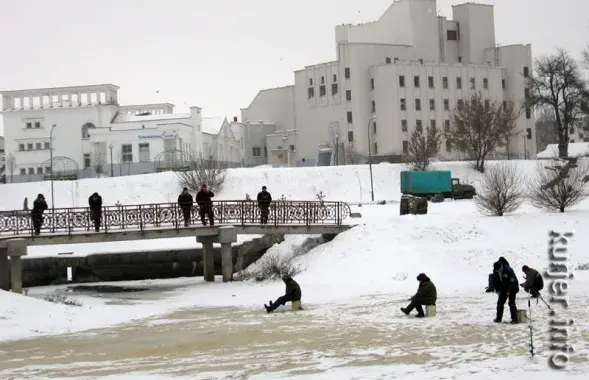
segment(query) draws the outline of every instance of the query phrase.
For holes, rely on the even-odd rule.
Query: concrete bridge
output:
[[[185,227],[181,211],[176,204],[125,205],[103,207],[100,232],[93,232],[95,226],[88,208],[66,208],[49,210],[44,215],[43,226],[39,235],[34,234],[30,213],[19,211],[1,212],[0,217],[0,289],[10,289],[18,293],[22,293],[22,267],[21,258],[27,254],[27,246],[108,242],[181,237],[194,237],[203,247],[203,270],[205,281],[214,282],[214,270],[213,243],[221,244],[221,254],[223,282],[232,281],[233,271],[232,243],[237,241],[237,234],[312,234],[335,235],[352,227],[341,222],[351,214],[349,206],[342,202],[277,201],[272,203],[267,224],[260,224],[260,211],[256,201],[220,201],[214,203],[213,209],[216,224],[212,226],[192,225]],[[198,215],[197,208],[193,208],[192,215]]]

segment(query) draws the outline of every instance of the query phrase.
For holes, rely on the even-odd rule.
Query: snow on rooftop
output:
[[[589,142],[585,142],[581,143],[568,143],[568,153],[569,157],[589,156]],[[558,144],[549,144],[545,150],[537,154],[536,158],[541,159],[554,158],[558,157]]]
[[[141,115],[143,116],[135,115],[129,115],[120,113],[115,119],[115,123],[124,122],[149,121],[171,120],[184,119],[188,119],[192,116],[188,113],[176,114],[177,113],[171,114],[147,115]]]
[[[214,135],[220,134],[219,133],[226,119],[225,117],[209,117],[207,118],[202,118],[202,132]]]

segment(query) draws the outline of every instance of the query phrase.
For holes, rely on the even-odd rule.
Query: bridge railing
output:
[[[182,211],[176,203],[129,205],[106,206],[102,207],[102,213],[100,231],[105,232],[121,230],[141,230],[163,228],[183,228],[184,222]],[[268,225],[341,225],[343,220],[350,215],[349,205],[344,202],[316,201],[273,201],[269,208]],[[68,233],[88,231],[94,231],[94,224],[89,207],[81,208],[62,208],[50,209],[44,212],[41,233]],[[256,201],[216,201],[212,203],[215,224],[227,224],[238,225],[259,224],[261,220],[261,211]],[[19,210],[0,212],[0,235],[33,235],[33,227],[31,213]],[[191,225],[201,225],[198,205],[191,208]]]

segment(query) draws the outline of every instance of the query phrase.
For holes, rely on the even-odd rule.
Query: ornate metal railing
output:
[[[106,206],[102,208],[101,226],[100,231],[105,232],[121,230],[140,230],[164,228],[184,228],[184,221],[182,212],[178,204],[160,204]],[[343,202],[313,201],[273,201],[269,208],[268,225],[319,225],[324,224],[341,225],[342,221],[350,215],[349,205]],[[94,231],[94,225],[89,208],[57,208],[44,211],[41,233],[69,233],[87,231]],[[215,223],[238,225],[259,224],[261,220],[261,211],[256,201],[215,201],[212,205]],[[34,233],[31,213],[18,210],[0,212],[0,235],[29,235]],[[193,206],[190,225],[201,225],[198,206]]]

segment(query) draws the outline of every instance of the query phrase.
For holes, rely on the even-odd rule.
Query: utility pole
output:
[[[57,125],[53,124],[50,130],[50,157],[51,179],[51,195],[52,211],[54,211],[54,204],[55,206],[54,199],[54,177],[53,156],[53,132]]]
[[[111,178],[114,177],[114,173],[113,156],[113,145],[111,144],[109,144],[110,154],[110,158],[111,174]]]

